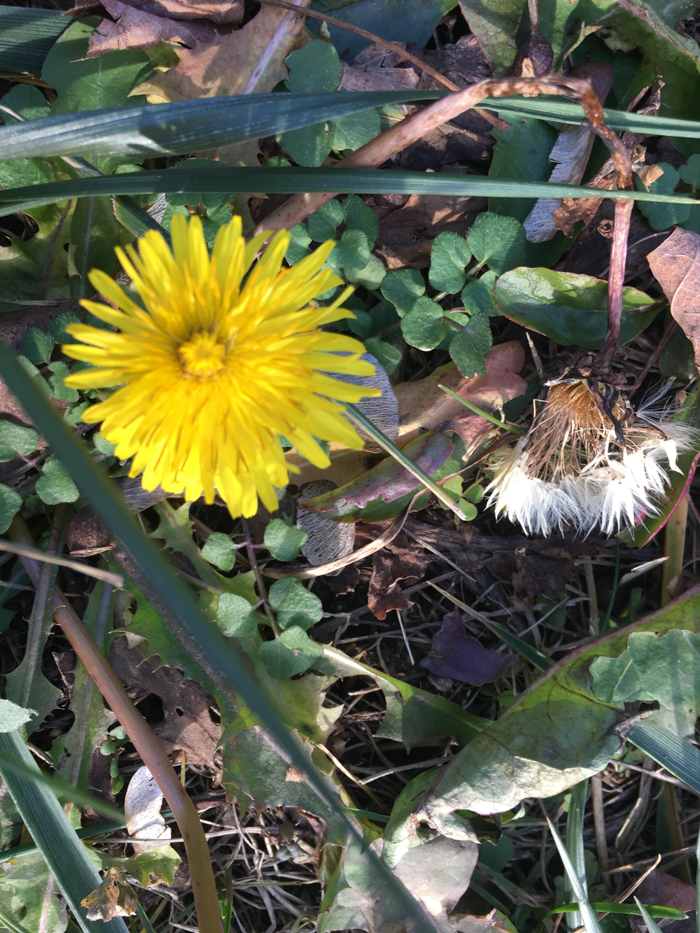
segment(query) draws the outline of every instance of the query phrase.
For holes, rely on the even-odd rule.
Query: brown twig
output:
[[[593,129],[598,132],[611,149],[618,173],[625,178],[631,178],[631,165],[629,156],[619,140],[604,123],[603,109],[588,80],[549,75],[536,78],[518,78],[488,79],[445,97],[399,123],[355,151],[335,166],[340,169],[377,167],[436,127],[445,123],[477,105],[480,101],[489,96],[498,98],[520,94],[526,97],[534,97],[540,94],[551,94],[571,97],[580,103]],[[296,195],[268,216],[255,230],[254,234],[282,229],[290,229],[302,221],[321,206],[336,197],[337,192]]]
[[[267,592],[263,576],[258,563],[252,538],[250,526],[246,518],[242,516],[241,521],[244,534],[244,542],[246,549],[249,562],[255,576],[259,594],[269,623],[272,628],[275,635],[279,637],[281,631],[269,603]]]
[[[59,587],[54,586],[53,600],[56,607],[54,618],[97,686],[165,797],[178,824],[187,854],[200,933],[222,933],[222,924],[217,891],[207,843],[197,811],[174,770],[167,755],[144,719],[133,704],[115,673]],[[33,547],[33,542],[25,522],[16,515],[8,533],[13,540]],[[20,559],[31,581],[38,582],[41,571],[37,561],[25,556]]]

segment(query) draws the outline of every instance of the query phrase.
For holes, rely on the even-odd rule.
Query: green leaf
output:
[[[276,679],[287,679],[307,671],[322,653],[322,647],[315,644],[301,627],[295,625],[283,632],[279,638],[262,643],[259,648],[260,655],[270,676]]]
[[[440,344],[447,334],[447,329],[442,322],[444,311],[437,303],[426,297],[416,299],[411,309],[402,320],[401,329],[406,342],[410,345],[423,350],[432,350]]]
[[[4,484],[0,484],[0,534],[5,533],[10,526],[15,515],[22,506],[22,497],[13,489]]]
[[[496,284],[496,302],[501,313],[520,324],[545,335],[564,345],[574,344],[590,349],[600,349],[607,329],[607,282],[590,276],[557,272],[549,269],[521,267],[501,275]],[[648,326],[658,312],[658,306],[651,297],[634,288],[626,287],[623,291],[623,306],[620,336],[620,344],[624,345]]]
[[[19,933],[42,930],[48,933],[63,933],[67,925],[67,915],[66,908],[55,888],[54,880],[41,854],[35,853],[19,859],[9,866],[3,876],[3,882],[0,886],[0,909],[2,913],[3,929]],[[16,925],[9,925],[13,920]]]
[[[598,658],[591,666],[593,690],[599,698],[619,707],[632,700],[658,701],[661,708],[645,720],[645,725],[665,727],[683,739],[694,736],[695,723],[700,711],[700,696],[696,687],[700,680],[700,634],[678,630],[671,631],[659,638],[649,633],[631,634],[628,641],[628,649],[617,658]]]
[[[398,314],[402,317],[410,311],[418,298],[425,294],[425,283],[422,275],[416,270],[408,268],[399,270],[391,271],[386,275],[382,283],[381,292],[384,297],[395,306]]]
[[[328,128],[326,124],[319,123],[312,126],[290,131],[279,137],[279,141],[287,154],[292,160],[302,166],[320,166],[330,154],[332,148]]]
[[[493,179],[517,179],[540,182],[546,181],[550,176],[553,167],[548,157],[557,138],[557,130],[541,120],[523,119],[510,121],[510,126],[504,131],[494,128],[492,134],[496,140],[488,176]],[[523,223],[536,201],[529,200],[491,202],[489,206],[490,210],[502,215],[513,217]]]
[[[369,290],[375,290],[379,288],[383,281],[387,273],[383,263],[376,255],[370,255],[367,265],[359,269],[347,267],[344,270],[344,277],[350,283],[359,283]]]
[[[68,473],[60,461],[54,457],[50,457],[43,466],[42,474],[36,482],[36,493],[45,504],[52,505],[75,502],[79,497],[79,492]]]
[[[35,327],[27,331],[23,339],[22,348],[22,353],[33,363],[37,365],[49,361],[55,345],[55,341],[52,335]]]
[[[48,381],[53,396],[57,401],[74,402],[79,399],[79,392],[75,389],[65,385],[65,380],[69,373],[68,365],[62,361],[58,361],[49,364],[49,369],[53,374]]]
[[[218,625],[224,634],[230,637],[251,637],[257,630],[258,620],[256,614],[251,605],[244,597],[231,593],[224,593],[219,598],[216,617]]]
[[[273,557],[281,561],[286,562],[294,560],[298,555],[302,546],[307,542],[308,536],[304,531],[294,526],[289,525],[281,519],[276,518],[271,520],[265,528],[264,539],[265,545]]]
[[[468,324],[452,337],[449,347],[449,352],[452,359],[458,367],[462,375],[468,378],[479,375],[486,375],[485,356],[492,345],[492,334],[488,316],[481,312],[476,312],[471,317]]]
[[[269,601],[272,608],[276,610],[278,625],[284,630],[293,627],[308,629],[322,618],[323,612],[321,600],[314,594],[309,592],[297,577],[283,577],[272,584],[269,591]]]
[[[310,215],[307,221],[308,236],[315,242],[324,242],[335,237],[336,228],[343,222],[344,217],[342,207],[338,201],[333,199],[320,207]]]
[[[335,119],[331,123],[331,134],[332,146],[334,150],[355,150],[378,136],[381,131],[381,121],[379,113],[375,110],[366,110]]]
[[[329,262],[333,265],[343,268],[347,267],[356,270],[362,269],[367,266],[371,258],[371,253],[366,234],[362,230],[350,229],[344,231],[329,257]]]
[[[312,239],[309,234],[305,223],[300,223],[289,230],[290,238],[290,242],[285,257],[286,262],[291,265],[295,264],[309,254],[309,249]]]
[[[431,286],[439,291],[443,291],[450,295],[457,294],[464,285],[465,279],[465,267],[471,259],[471,253],[466,241],[463,237],[451,232],[443,232],[433,241],[431,249],[429,279]]]
[[[370,354],[375,357],[388,375],[392,374],[401,360],[401,351],[393,345],[387,342],[374,337],[371,337],[364,340],[365,347]]]
[[[348,229],[355,229],[363,231],[367,238],[370,249],[373,248],[379,232],[379,222],[374,210],[370,207],[357,195],[352,194],[346,197],[342,205],[343,216]]]
[[[495,298],[495,287],[497,276],[495,272],[488,270],[479,278],[468,282],[462,291],[461,298],[464,308],[468,313],[482,312],[490,317],[496,317],[500,315]]]
[[[236,548],[232,540],[228,535],[218,532],[213,532],[208,538],[202,550],[202,557],[210,563],[224,571],[230,571],[234,566],[236,555]]]
[[[489,212],[485,212],[479,215],[469,231],[467,241],[469,247],[475,259],[480,263],[488,265],[491,270],[500,274],[521,264],[525,260],[526,237],[524,228],[518,220]]]
[[[11,701],[4,699],[0,699],[0,733],[6,733],[18,730],[25,724],[30,721],[35,714],[34,710],[25,709]]]
[[[332,44],[323,40],[313,40],[288,56],[285,60],[290,72],[285,84],[291,92],[304,93],[329,91],[335,91],[340,81],[340,64],[338,54]]]
[[[87,59],[88,40],[95,29],[80,20],[70,25],[53,46],[46,59],[42,71],[42,78],[57,91],[58,96],[51,108],[51,116],[88,110],[126,106],[140,103],[143,99],[127,97],[130,91],[153,74],[148,58],[142,51],[124,50],[107,53],[96,58]]]
[[[81,322],[80,316],[74,311],[69,310],[62,313],[49,324],[48,331],[54,338],[58,345],[73,342],[75,338],[71,337],[66,331],[67,326]]]
[[[39,433],[33,428],[18,425],[8,421],[0,421],[0,462],[6,462],[13,459],[16,454],[27,458],[35,450],[39,440]]]
[[[647,203],[640,205],[640,209],[649,221],[653,229],[664,230],[676,224],[684,224],[689,218],[691,211],[691,205],[680,205]],[[672,194],[680,179],[678,171],[668,163],[658,163],[664,174],[650,184],[648,190],[653,193]],[[635,185],[638,190],[646,190],[639,177],[635,175]]]

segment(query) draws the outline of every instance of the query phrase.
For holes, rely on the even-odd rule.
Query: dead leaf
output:
[[[162,720],[158,712],[153,716],[152,727],[168,754],[186,755],[186,759],[195,766],[213,770],[217,784],[221,776],[221,765],[216,759],[218,744],[221,737],[221,727],[211,718],[210,711],[215,701],[200,684],[188,679],[176,668],[161,667],[156,656],[145,658],[139,647],[129,648],[126,637],[120,636],[112,642],[109,653],[109,662],[137,705],[149,697],[156,697],[162,706]]]
[[[125,4],[149,15],[176,20],[192,20],[207,19],[218,24],[233,24],[241,22],[244,9],[244,0],[124,0]],[[70,15],[83,15],[96,11],[105,6],[101,0],[76,0],[75,6],[66,13]]]
[[[429,563],[436,558],[412,545],[404,535],[405,547],[393,542],[374,555],[372,576],[370,581],[368,597],[368,606],[377,619],[384,620],[389,611],[409,609],[413,604],[402,592],[398,585],[399,581],[405,581],[408,586],[421,580]],[[402,541],[400,535],[395,541]]]
[[[212,23],[205,21],[186,24],[180,20],[160,16],[144,11],[138,1],[134,0],[130,3],[119,0],[101,0],[101,5],[112,19],[105,17],[89,39],[87,57],[91,59],[107,52],[123,49],[145,50],[156,45],[161,41],[180,44],[189,47],[212,40],[215,35],[215,28]]]
[[[444,617],[442,626],[434,636],[430,652],[419,664],[437,676],[451,678],[475,686],[479,686],[496,681],[517,661],[517,655],[492,651],[483,647],[477,640],[466,635],[461,614],[455,610]]]
[[[700,292],[700,234],[677,227],[669,237],[647,257],[652,273],[659,283],[670,303],[671,313],[693,345],[696,365],[700,367],[700,307],[698,303],[698,296]]]
[[[525,363],[525,351],[518,341],[510,341],[491,348],[485,358],[486,376],[466,379],[452,362],[438,368],[429,376],[415,382],[404,382],[393,387],[398,403],[401,444],[413,439],[422,430],[433,430],[458,417],[463,425],[466,420],[483,426],[486,422],[478,415],[470,412],[459,402],[440,389],[439,385],[445,386],[487,413],[492,414],[501,408],[508,401],[524,393],[526,388],[526,382],[518,375]]]
[[[696,925],[695,913],[696,909],[696,886],[688,884],[659,869],[655,869],[644,880],[636,893],[643,903],[675,908],[691,915],[684,920],[665,921],[662,928],[666,933],[695,933]]]
[[[132,95],[146,95],[150,103],[156,103],[250,93],[268,93],[287,76],[288,70],[283,61],[294,49],[304,44],[304,19],[293,12],[264,4],[257,15],[240,29],[233,32],[216,31],[210,41],[196,42],[193,48],[184,48],[178,51],[180,61],[177,66],[146,81],[132,91]]]
[[[130,781],[125,795],[124,808],[127,830],[133,842],[134,851],[138,853],[153,848],[161,846],[173,836],[161,813],[163,795],[149,769],[143,765],[135,772]],[[136,840],[149,840],[143,842]]]

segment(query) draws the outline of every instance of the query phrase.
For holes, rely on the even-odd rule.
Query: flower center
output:
[[[214,376],[223,368],[226,349],[225,345],[217,341],[216,337],[210,333],[201,331],[193,335],[190,340],[180,346],[178,350],[178,355],[185,375],[197,377],[201,379],[210,378]]]

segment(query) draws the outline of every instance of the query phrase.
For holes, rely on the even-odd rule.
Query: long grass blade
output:
[[[47,54],[56,40],[70,24],[70,19],[64,16],[60,10],[25,8],[17,6],[0,6],[0,60],[3,70],[23,74],[39,74]]]
[[[583,920],[586,933],[602,933],[601,925],[588,899],[587,892],[580,879],[565,846],[552,822],[548,819],[547,821],[556,846],[565,868],[566,874],[576,898]]]
[[[255,191],[274,193],[328,192],[367,194],[419,194],[497,197],[569,197],[594,198],[602,196],[600,191],[589,187],[452,174],[368,169],[349,169],[290,167],[253,167],[233,168],[213,166],[207,169],[195,168],[140,172],[74,179],[0,191],[0,215],[28,210],[40,206],[77,197],[107,195],[154,195],[174,192],[229,193]],[[684,195],[666,195],[643,191],[617,190],[604,192],[605,197],[657,202],[691,204],[700,203]]]
[[[111,108],[63,115],[11,125],[0,130],[0,159],[66,155],[81,155],[91,159],[103,156],[122,156],[137,162],[156,156],[188,154],[305,127],[323,121],[390,104],[431,101],[441,96],[440,92],[408,91],[307,94],[277,94],[244,95],[130,107]]]
[[[636,897],[634,899],[639,909],[649,933],[661,933],[661,929],[655,921],[652,915],[645,905]]]
[[[700,751],[693,745],[675,735],[663,727],[634,725],[627,736],[629,740],[700,795]]]
[[[277,94],[234,96],[123,108],[113,108],[62,115],[23,126],[15,125],[0,129],[0,159],[81,154],[94,158],[107,155],[122,156],[138,161],[158,155],[185,154],[287,131],[371,108],[397,103],[427,103],[447,95],[442,91],[362,92],[316,94]],[[566,124],[579,124],[585,117],[579,104],[544,97],[532,99],[515,98],[487,99],[480,106],[497,111],[507,118],[533,117]],[[604,115],[609,128],[655,135],[700,138],[700,122],[660,116],[651,116],[606,109]],[[13,14],[40,13],[56,23],[65,19],[52,11],[28,11],[12,7]]]
[[[572,789],[567,817],[566,838],[565,846],[573,867],[579,879],[581,885],[587,896],[587,886],[583,840],[583,825],[588,788],[588,779],[580,782]],[[575,930],[583,924],[583,917],[579,911],[574,911],[567,918],[567,925],[570,930]],[[575,891],[567,875],[565,890],[567,896]]]
[[[54,876],[57,885],[72,910],[84,933],[127,933],[127,928],[122,918],[115,918],[107,923],[87,920],[80,901],[98,886],[101,879],[84,846],[77,836],[58,800],[40,779],[41,772],[17,732],[0,733],[0,749],[3,753],[0,763],[0,774],[27,828]],[[6,766],[6,756],[12,756],[28,769],[32,779],[19,774],[15,768]]]

